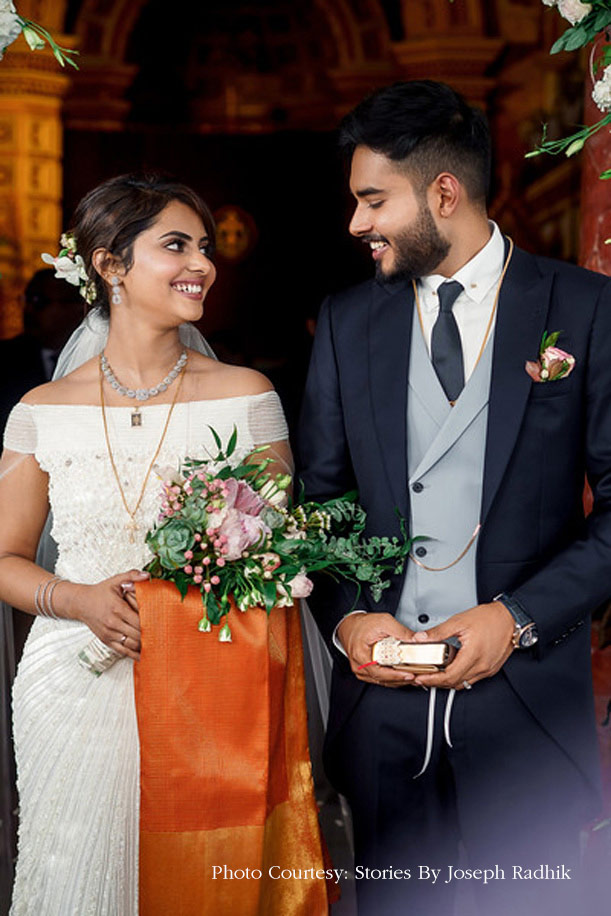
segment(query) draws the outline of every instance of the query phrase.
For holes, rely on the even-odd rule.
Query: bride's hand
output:
[[[95,585],[75,585],[71,598],[71,616],[84,622],[99,639],[122,655],[138,660],[140,648],[140,627],[138,609],[134,591],[134,582],[148,580],[148,573],[133,569],[127,572],[113,576]]]

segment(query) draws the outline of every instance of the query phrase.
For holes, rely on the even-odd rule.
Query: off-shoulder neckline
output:
[[[177,401],[175,407],[190,405],[194,405],[216,403],[220,403],[228,401],[243,400],[254,398],[259,398],[268,395],[277,393],[274,388],[266,391],[253,394],[238,395],[225,397],[201,399],[186,401]],[[44,408],[48,407],[71,408],[76,408],[80,409],[89,408],[100,410],[100,404],[74,404],[62,402],[60,403],[31,403],[20,401],[17,406],[23,406],[29,408]],[[161,408],[170,406],[170,402],[149,403],[130,398],[130,403],[125,405],[106,405],[105,409],[111,411],[124,410],[133,411],[135,406],[145,407],[147,410],[152,407]]]

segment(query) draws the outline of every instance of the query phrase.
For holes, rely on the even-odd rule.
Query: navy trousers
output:
[[[475,684],[471,690],[456,692],[449,722],[451,748],[445,741],[443,719],[449,691],[436,692],[432,755],[426,771],[416,779],[424,761],[430,693],[421,688],[368,686],[343,728],[326,748],[325,761],[331,782],[350,802],[355,830],[356,882],[360,916],[408,913],[418,916],[452,916],[457,887],[467,884],[481,916],[557,916],[594,913],[579,877],[579,832],[587,815],[589,794],[583,775],[531,714],[502,673]]]

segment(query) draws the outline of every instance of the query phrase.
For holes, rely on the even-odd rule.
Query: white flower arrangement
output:
[[[592,98],[600,110],[604,113],[611,110],[611,65],[607,65],[604,70],[602,77],[595,82],[592,92]]]
[[[542,0],[544,5],[557,8],[560,15],[573,25],[576,25],[590,13],[592,9],[592,4],[581,0]]]
[[[57,44],[49,32],[34,21],[25,19],[19,15],[12,0],[0,0],[0,61],[8,46],[14,42],[22,32],[31,50],[41,50],[48,42],[55,57],[63,68],[66,63],[78,70],[76,62],[72,59],[72,55],[78,55],[78,51],[61,47]]]
[[[592,4],[578,0],[558,0],[557,6],[559,14],[573,25],[580,23],[592,10]]]
[[[603,115],[596,123],[580,128],[569,136],[550,141],[547,136],[547,125],[543,124],[543,135],[540,143],[530,152],[525,155],[527,159],[544,153],[555,155],[562,153],[569,158],[581,151],[589,139],[611,123],[611,45],[606,41],[601,50],[597,43],[599,37],[607,35],[611,27],[611,0],[593,0],[589,2],[582,0],[542,0],[543,4],[558,11],[560,15],[570,23],[570,27],[559,37],[550,50],[551,55],[563,51],[576,51],[590,44],[594,45],[590,58],[590,72],[593,85],[592,98]],[[611,179],[611,168],[603,171],[599,176],[602,180]],[[602,76],[597,77],[602,70]]]
[[[23,29],[22,23],[17,14],[12,0],[0,0],[0,60],[6,49],[21,33]]]

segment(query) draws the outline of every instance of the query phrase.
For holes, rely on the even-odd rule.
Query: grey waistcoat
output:
[[[454,407],[449,405],[432,365],[416,314],[414,318],[408,384],[407,432],[410,515],[410,535],[424,535],[428,538],[413,545],[412,553],[423,547],[427,554],[419,558],[426,566],[441,567],[453,562],[466,547],[479,521],[482,493],[484,460],[493,344],[492,333],[480,359]],[[407,562],[405,580],[397,612],[398,619],[412,630],[428,629],[453,615],[477,604],[475,559],[477,538],[467,553],[457,564],[442,572],[432,572],[422,569],[411,560]]]

